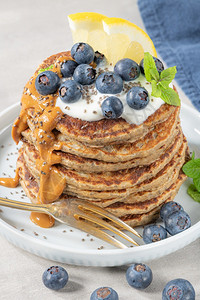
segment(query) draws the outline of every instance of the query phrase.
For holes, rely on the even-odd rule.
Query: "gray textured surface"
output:
[[[52,54],[63,50],[70,49],[72,42],[67,20],[67,14],[82,11],[96,11],[110,16],[121,17],[132,21],[143,28],[143,24],[139,14],[136,1],[130,0],[104,0],[100,1],[62,0],[38,0],[32,1],[28,0],[0,0],[0,91],[1,95],[0,106],[1,111],[10,105],[20,100],[23,87],[39,63],[46,57]],[[41,279],[43,271],[54,263],[27,253],[7,242],[4,238],[0,236],[1,269],[0,276],[0,284],[1,290],[0,299],[14,299],[18,300],[25,299],[68,299],[72,300],[89,299],[93,290],[100,286],[105,285],[113,287],[118,292],[120,300],[136,299],[141,300],[145,299],[160,300],[163,287],[170,280],[179,277],[187,278],[194,285],[197,295],[196,299],[200,299],[200,285],[199,281],[200,259],[200,239],[177,252],[155,261],[149,262],[149,266],[153,269],[154,281],[146,291],[138,291],[128,286],[125,277],[127,266],[111,268],[82,267],[63,265],[67,270],[70,278],[68,286],[62,292],[53,292],[44,287]],[[179,88],[178,90],[184,103],[190,103]]]

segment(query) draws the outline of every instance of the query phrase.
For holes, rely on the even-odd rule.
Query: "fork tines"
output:
[[[138,246],[140,245],[129,236],[119,229],[124,229],[140,238],[142,236],[135,230],[114,215],[99,207],[83,200],[76,200],[76,204],[78,209],[75,211],[74,216],[77,221],[79,228],[90,233],[99,238],[105,240],[110,243],[118,247],[123,248],[128,248],[125,245],[106,232],[100,229],[106,229],[112,232],[125,239],[134,245]],[[109,222],[105,220],[112,221],[113,225]],[[118,228],[114,227],[117,225]]]

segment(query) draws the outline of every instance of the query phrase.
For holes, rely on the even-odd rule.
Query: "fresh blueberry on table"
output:
[[[145,226],[143,232],[143,239],[146,244],[147,244],[159,241],[164,239],[167,238],[167,232],[165,228],[163,226],[154,224],[150,224],[150,225]]]
[[[139,77],[140,73],[140,68],[138,64],[134,61],[128,58],[124,58],[124,59],[119,60],[114,67],[114,72],[120,76],[125,81],[129,81],[134,80]]]
[[[85,43],[77,43],[73,45],[71,49],[71,55],[74,60],[79,64],[89,64],[93,61],[94,57],[95,54],[93,49],[89,44]]]
[[[104,54],[100,53],[99,51],[95,51],[94,62],[96,65],[99,65],[105,58]]]
[[[52,266],[46,270],[43,274],[42,279],[45,286],[50,289],[57,290],[61,289],[67,284],[68,280],[68,274],[66,270],[62,267],[58,266]]]
[[[103,73],[97,77],[96,82],[96,86],[97,90],[101,93],[110,94],[116,94],[121,92],[123,88],[123,82],[122,78],[118,75],[112,72],[105,72]]]
[[[138,86],[134,86],[136,87],[131,88],[128,92],[126,96],[126,100],[129,106],[134,109],[136,110],[140,110],[145,108],[148,105],[149,101],[149,97],[148,92],[145,88]]]
[[[189,281],[184,279],[178,278],[179,279],[170,280],[172,281],[168,282],[163,290],[162,295],[162,300],[195,300],[195,291],[192,285]]]
[[[64,78],[67,78],[73,76],[74,71],[78,65],[77,62],[76,62],[72,60],[68,60],[64,62],[63,62],[61,66],[61,73]]]
[[[114,96],[109,96],[111,97],[106,98],[102,103],[101,107],[102,111],[104,117],[108,119],[115,119],[120,117],[123,112],[123,105],[120,99]]]
[[[91,294],[90,300],[117,300],[119,299],[118,295],[116,291],[110,287],[101,287],[97,289]]]
[[[129,285],[137,289],[144,289],[148,287],[151,284],[153,277],[151,269],[145,264],[140,263],[137,263],[133,264],[127,269],[126,276],[127,281]]]
[[[165,227],[167,231],[168,231],[170,235],[174,235],[183,231],[187,229],[191,226],[191,220],[188,214],[184,211],[180,210],[181,211],[176,211],[167,216],[164,220]]]
[[[51,71],[43,71],[45,72],[41,72],[36,78],[35,83],[36,90],[42,95],[46,95],[55,93],[59,87],[60,83],[60,79],[57,74]]]
[[[91,65],[85,64],[80,64],[74,71],[73,77],[75,81],[76,81],[82,85],[88,85],[92,84],[95,80],[96,72],[97,71],[90,66]]]
[[[60,86],[59,91],[59,96],[62,101],[66,103],[73,103],[77,101],[81,98],[82,93],[81,92],[81,86],[73,80],[67,80]]]
[[[176,211],[184,210],[183,209],[183,207],[178,203],[174,201],[172,201],[165,203],[161,208],[160,212],[160,216],[163,221],[167,216]]]
[[[164,65],[163,64],[158,58],[154,57],[153,58],[156,65],[157,70],[160,74],[164,69]],[[144,75],[144,69],[143,60],[145,59],[142,59],[140,63],[140,70],[143,75]]]

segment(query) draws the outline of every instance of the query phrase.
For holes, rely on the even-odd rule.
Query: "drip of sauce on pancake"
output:
[[[36,147],[39,152],[40,157],[36,162],[37,167],[40,172],[40,180],[39,191],[37,199],[37,203],[50,203],[58,199],[60,195],[61,195],[66,184],[66,180],[59,173],[54,165],[61,163],[61,157],[53,153],[54,150],[59,150],[61,147],[61,143],[55,142],[55,136],[53,130],[62,117],[63,113],[60,108],[55,106],[58,95],[58,91],[54,94],[44,96],[38,93],[35,87],[35,80],[38,74],[37,70],[33,77],[28,82],[24,88],[24,90],[21,101],[21,111],[12,128],[12,136],[17,145],[21,138],[21,133],[29,127],[27,122],[31,122],[31,130],[33,131],[36,142]],[[53,218],[47,214],[32,212],[31,215],[31,220],[38,225],[45,228],[53,226],[54,222]],[[0,178],[0,185],[8,187],[16,187],[19,183],[18,169],[15,178]],[[71,59],[68,53],[64,53],[59,55],[59,63],[63,62],[64,60]],[[61,76],[59,64],[55,64],[52,71],[57,73],[60,78]]]

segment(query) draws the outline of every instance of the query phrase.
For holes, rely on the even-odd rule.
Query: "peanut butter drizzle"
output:
[[[36,142],[35,146],[39,152],[40,158],[36,160],[36,165],[40,173],[40,181],[39,190],[37,198],[37,203],[50,203],[59,198],[63,191],[66,184],[66,179],[62,177],[54,165],[61,163],[61,157],[52,152],[61,149],[61,143],[57,143],[55,136],[52,132],[63,115],[63,113],[60,108],[55,106],[58,95],[58,91],[54,94],[44,96],[38,93],[35,87],[35,80],[38,74],[38,71],[31,78],[25,86],[21,101],[21,111],[12,128],[12,136],[17,145],[21,138],[21,133],[29,127],[33,132]],[[42,227],[49,227],[51,223],[48,215],[42,214],[32,213],[31,216],[32,221]],[[19,182],[19,176],[17,174],[15,179],[7,178],[0,178],[0,184],[9,187],[16,187]],[[51,71],[56,72],[61,79],[60,63],[71,58],[61,54],[56,63]]]
[[[15,178],[0,178],[0,185],[11,188],[14,188],[18,186],[19,182],[19,169],[17,169],[16,172]]]
[[[43,213],[31,212],[30,218],[32,222],[36,224],[37,225],[38,225],[43,228],[48,228],[53,226],[55,222],[55,221],[53,217],[48,215],[48,214]]]

